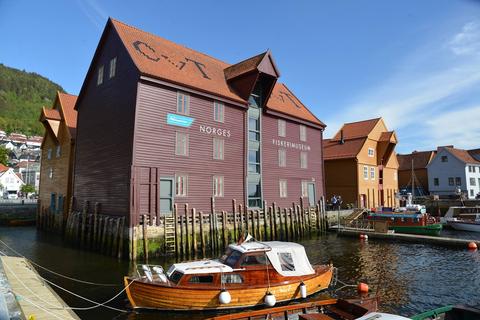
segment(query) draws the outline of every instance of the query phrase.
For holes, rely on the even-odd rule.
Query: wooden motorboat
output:
[[[211,320],[288,320],[296,318],[301,319],[355,319],[371,312],[377,311],[378,307],[378,300],[376,296],[364,299],[321,299],[313,301],[301,303],[294,303],[282,306],[257,310],[252,310],[216,316],[208,319]]]
[[[480,214],[461,214],[458,218],[454,218],[447,220],[447,225],[451,227],[456,230],[474,232],[480,232]]]
[[[274,241],[268,242],[247,241],[242,243],[230,245],[226,253],[219,260],[205,260],[173,264],[165,274],[159,266],[142,266],[143,274],[139,272],[136,276],[124,278],[128,298],[133,308],[139,308],[169,310],[213,310],[250,307],[263,305],[272,306],[279,302],[283,302],[303,298],[328,288],[333,276],[334,270],[333,265],[323,265],[311,266],[303,246],[295,243]]]

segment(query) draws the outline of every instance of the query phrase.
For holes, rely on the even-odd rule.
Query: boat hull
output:
[[[307,295],[311,295],[328,288],[333,276],[333,266],[316,267],[316,273],[311,276],[301,277],[297,280],[293,281],[286,281],[280,284],[272,285],[268,290],[267,286],[253,286],[237,288],[232,288],[226,287],[231,296],[231,302],[228,304],[220,304],[219,300],[220,288],[198,288],[170,286],[148,282],[143,280],[137,280],[127,277],[124,278],[126,288],[126,293],[133,308],[168,310],[214,310],[251,307],[255,306],[264,305],[264,300],[267,290],[274,294],[277,302],[283,302],[301,298],[300,288],[299,287],[301,282],[305,283],[307,290]]]
[[[440,233],[442,229],[442,225],[440,224],[429,224],[431,225],[421,226],[390,226],[389,229],[393,230],[398,233],[417,234],[423,235],[438,236]]]
[[[480,223],[476,223],[474,222],[470,223],[468,222],[452,221],[448,221],[447,224],[451,227],[456,230],[474,232],[480,232]]]

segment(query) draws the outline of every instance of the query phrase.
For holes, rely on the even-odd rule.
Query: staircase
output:
[[[358,209],[354,209],[354,211],[348,216],[344,218],[345,222],[349,223],[361,217],[364,212],[367,212],[367,210],[362,208],[356,208]]]
[[[176,222],[173,216],[174,215],[165,215],[164,218],[164,223],[165,245],[165,253],[169,254],[171,253],[175,253],[176,241],[175,236]]]

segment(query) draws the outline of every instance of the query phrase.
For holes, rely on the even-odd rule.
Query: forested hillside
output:
[[[53,103],[57,91],[64,92],[63,88],[38,74],[23,71],[5,66],[0,63],[0,129],[9,132],[16,132],[28,135],[43,135],[43,128],[38,120],[42,106],[46,106],[50,107]]]

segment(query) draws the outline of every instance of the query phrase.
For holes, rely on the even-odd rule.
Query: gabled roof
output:
[[[217,96],[247,106],[247,100],[243,98],[230,86],[228,81],[237,77],[257,70],[278,78],[279,74],[269,51],[260,54],[233,65],[229,64],[205,54],[199,52],[110,18],[107,27],[111,25],[118,34],[128,53],[141,75],[154,78]],[[274,86],[271,97],[266,104],[267,108],[285,115],[324,127],[325,125],[312,114],[291,92],[285,85],[277,82]]]
[[[413,169],[423,169],[427,167],[427,166],[433,158],[437,151],[415,151],[410,154],[404,154],[406,155],[398,154],[397,157],[399,164],[398,170],[412,170],[412,159],[413,161]]]
[[[323,140],[323,144],[324,160],[342,159],[355,158],[361,150],[367,138],[363,137],[365,138],[360,138],[345,140],[343,144],[339,143],[339,141],[331,139],[327,139]]]
[[[44,107],[42,107],[42,110],[41,117],[43,117],[46,119],[61,121],[61,117],[59,111],[55,109],[48,109]]]
[[[468,150],[469,154],[475,159],[480,161],[480,148],[478,149],[476,149]]]
[[[448,147],[443,148],[453,155],[458,159],[463,162],[469,164],[480,164],[480,161],[474,158],[467,150],[454,148]]]
[[[376,125],[382,118],[376,118],[372,119],[349,123],[345,123],[339,131],[335,135],[331,140],[341,140],[342,129],[343,131],[343,135],[344,139],[352,139],[356,138],[367,137]]]
[[[77,96],[65,93],[58,92],[58,97],[63,113],[65,121],[73,139],[75,138],[75,134],[77,123],[77,111],[74,109],[76,104]]]

